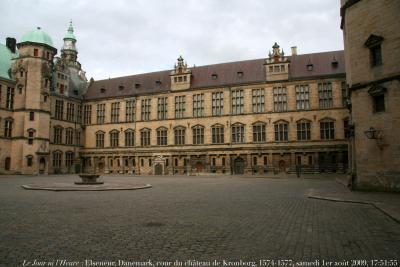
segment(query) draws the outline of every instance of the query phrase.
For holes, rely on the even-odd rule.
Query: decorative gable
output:
[[[372,34],[371,34],[364,44],[366,47],[370,48],[380,45],[384,39],[383,37]]]
[[[182,90],[189,89],[191,84],[191,70],[187,68],[187,65],[181,55],[177,60],[177,62],[174,67],[174,70],[170,73],[171,83],[171,90]]]
[[[272,48],[273,48],[273,53],[269,52],[268,58],[266,59],[265,63],[265,67],[266,77],[267,81],[286,80],[288,79],[289,67],[289,62],[288,58],[284,56],[284,51],[280,49],[280,47],[275,41],[275,43]]]

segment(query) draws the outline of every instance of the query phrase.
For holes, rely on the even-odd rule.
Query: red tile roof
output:
[[[265,59],[250,60],[217,64],[202,66],[197,66],[192,68],[191,88],[198,88],[245,84],[248,83],[256,83],[266,81],[264,67]],[[88,100],[124,96],[132,96],[166,92],[170,91],[170,70],[163,71],[133,75],[103,80],[95,81],[89,85],[85,98]],[[345,74],[344,55],[344,51],[333,51],[327,52],[298,55],[289,57],[290,63],[289,79],[296,79],[318,77],[330,75]],[[310,63],[313,64],[313,70],[309,71],[306,66]],[[213,74],[217,74],[217,79],[212,79]],[[331,63],[335,60],[337,61],[336,67]],[[238,75],[238,72],[242,72],[243,76]],[[103,94],[101,88],[105,88]]]

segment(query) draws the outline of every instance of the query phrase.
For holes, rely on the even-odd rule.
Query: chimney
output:
[[[11,37],[7,37],[6,40],[6,46],[10,49],[12,53],[15,53],[16,51],[16,39]]]
[[[291,48],[291,52],[292,56],[296,56],[297,54],[297,46],[292,46]]]

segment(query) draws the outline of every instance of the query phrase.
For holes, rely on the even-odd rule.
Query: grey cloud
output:
[[[307,0],[297,1],[282,0],[278,1],[266,0],[190,0],[186,1],[172,0],[164,1],[148,0],[76,1],[48,0],[22,1],[2,0],[0,6],[1,43],[8,35],[20,39],[23,33],[39,25],[52,36],[54,44],[59,50],[70,19],[73,20],[78,41],[79,59],[87,73],[88,77],[99,79],[168,69],[172,68],[178,56],[183,55],[189,65],[201,65],[265,57],[276,40],[289,55],[291,46],[297,45],[300,53],[305,53],[343,49],[342,34],[340,29],[339,0]]]

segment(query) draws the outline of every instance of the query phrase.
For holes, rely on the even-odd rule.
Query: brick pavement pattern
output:
[[[311,179],[281,179],[230,177],[132,177],[110,176],[104,177],[105,181],[125,182],[133,180],[154,185],[152,189],[132,191],[80,192],[57,192],[24,190],[19,185],[37,182],[72,182],[77,178],[70,176],[26,177],[22,176],[4,177],[0,178],[0,266],[22,266],[23,260],[48,260],[63,259],[81,261],[86,259],[111,261],[121,259],[130,261],[149,260],[219,260],[228,259],[232,260],[281,259],[304,260],[327,259],[332,260],[355,259],[400,259],[400,224],[370,205],[324,201],[307,198],[306,194],[312,189],[331,188],[335,190],[347,190],[333,178]]]

